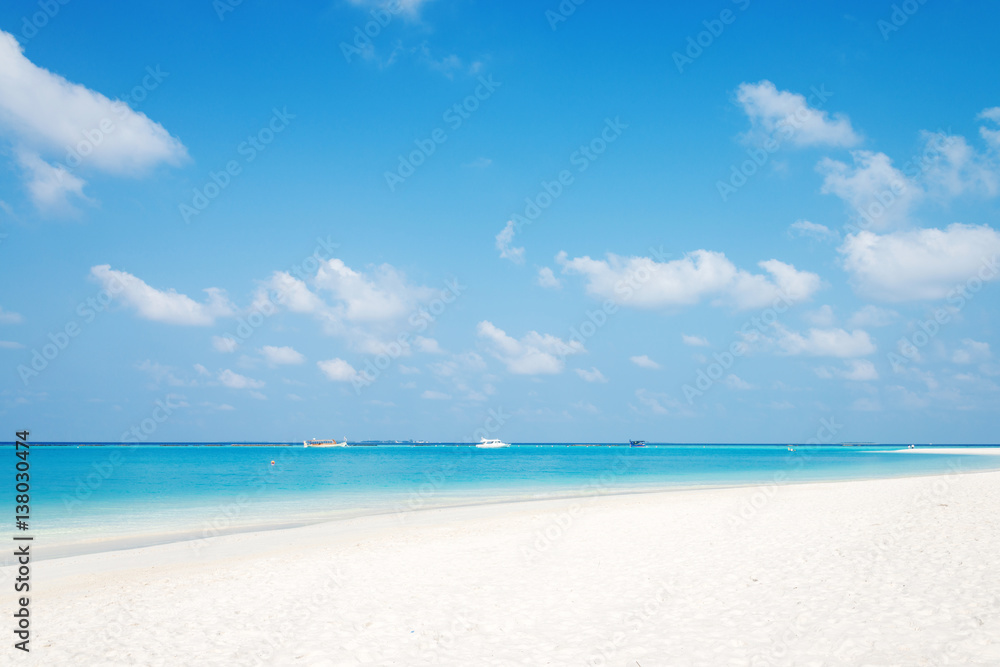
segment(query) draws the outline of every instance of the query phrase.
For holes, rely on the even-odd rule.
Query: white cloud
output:
[[[469,351],[457,354],[452,354],[445,360],[428,364],[427,368],[437,377],[452,384],[456,393],[461,395],[465,400],[478,401],[486,400],[488,395],[494,393],[494,388],[487,377],[483,377],[482,373],[487,370],[487,365],[480,355],[474,352]]]
[[[206,367],[201,364],[195,363],[193,367],[199,375],[204,376],[210,376],[211,374]]]
[[[19,342],[11,341],[0,340],[0,348],[5,349],[23,349],[25,346]]]
[[[636,389],[635,395],[639,402],[644,406],[652,413],[656,415],[678,414],[686,412],[677,399],[665,393],[656,392],[652,392],[645,389]]]
[[[892,165],[891,159],[883,153],[859,150],[852,152],[853,166],[826,157],[818,163],[817,170],[825,177],[820,192],[838,196],[849,206],[859,227],[864,229],[883,230],[904,225],[908,222],[911,210],[924,194],[922,189]]]
[[[70,168],[82,167],[117,176],[140,176],[159,164],[179,165],[187,159],[186,148],[159,124],[120,101],[113,101],[101,94],[35,65],[24,56],[21,46],[11,34],[0,31],[0,131],[18,148],[19,160],[29,173],[29,191],[40,208],[50,209],[66,202],[66,195],[71,193],[82,197],[83,180],[66,171],[62,164],[54,166],[40,156],[47,155]],[[151,75],[151,81],[167,75],[157,69]]]
[[[419,12],[420,8],[431,0],[348,0],[353,4],[358,6],[388,10],[398,10],[403,13],[412,16],[416,16]]]
[[[987,127],[980,127],[980,135],[995,149],[1000,149],[1000,130],[991,129]],[[991,121],[995,124],[1000,124],[1000,107],[992,107],[984,110],[977,115],[977,119]]]
[[[660,262],[648,257],[625,257],[609,254],[607,260],[595,260],[587,256],[571,259],[561,252],[556,259],[564,273],[575,273],[587,277],[586,292],[593,296],[640,308],[651,308],[696,304],[704,298],[715,297],[714,305],[730,304],[740,309],[758,308],[771,305],[781,297],[792,303],[803,301],[820,288],[821,280],[817,274],[796,270],[794,266],[773,259],[758,263],[770,275],[754,274],[737,268],[720,252],[697,250],[680,259]]]
[[[849,324],[854,327],[878,327],[887,326],[897,319],[899,314],[895,311],[881,308],[870,304],[863,307],[854,313],[849,320]]]
[[[358,372],[345,360],[338,358],[328,360],[318,361],[317,366],[329,380],[339,382],[349,382],[358,376]]]
[[[510,260],[516,264],[524,263],[525,247],[511,247],[515,233],[515,224],[512,220],[507,222],[505,227],[495,236],[495,243],[496,249],[500,251],[500,258]]]
[[[572,407],[585,412],[596,415],[601,413],[601,410],[592,404],[588,402],[583,401],[579,401],[571,404],[571,408]]]
[[[857,411],[872,412],[881,411],[881,406],[878,399],[868,398],[857,398],[852,404],[851,409]]]
[[[997,195],[999,178],[995,166],[988,157],[979,153],[966,142],[965,137],[945,134],[941,132],[925,132],[921,133],[925,146],[924,153],[936,156],[924,169],[922,179],[929,193],[944,200],[968,193],[992,196]]]
[[[789,225],[789,235],[795,237],[807,237],[821,241],[838,239],[840,234],[824,225],[806,220],[798,220]]]
[[[390,353],[393,357],[410,355],[409,343],[400,343],[398,334],[402,328],[411,329],[418,324],[427,322],[428,314],[421,311],[436,298],[451,304],[465,289],[455,281],[447,281],[444,289],[435,289],[410,283],[402,272],[387,264],[371,267],[366,271],[352,269],[339,259],[334,258],[322,263],[314,276],[305,280],[278,270],[259,285],[254,300],[254,308],[264,312],[282,308],[294,313],[310,315],[321,323],[324,333],[346,339],[354,350],[368,354]]]
[[[492,164],[492,160],[488,158],[482,156],[477,158],[470,162],[463,165],[464,167],[478,169],[484,169],[488,167]]]
[[[860,142],[860,137],[855,133],[847,116],[842,114],[833,115],[810,106],[805,96],[787,91],[779,91],[771,81],[763,80],[755,84],[742,83],[737,90],[736,98],[751,122],[751,131],[748,137],[756,144],[766,137],[773,137],[780,142],[788,141],[797,146],[851,146]]]
[[[52,165],[45,161],[35,152],[19,148],[16,152],[17,161],[24,171],[27,178],[26,187],[31,200],[42,213],[47,215],[70,216],[76,212],[70,199],[72,195],[82,201],[93,203],[83,192],[84,181],[71,173],[62,165]]]
[[[263,346],[259,351],[266,361],[272,365],[291,365],[300,364],[305,361],[305,357],[293,348],[288,346],[279,347],[273,346]]]
[[[796,270],[794,266],[774,259],[757,263],[770,274],[770,278],[757,274],[750,274],[742,269],[737,273],[736,282],[732,289],[732,294],[728,301],[740,309],[759,308],[772,305],[781,297],[793,303],[798,303],[806,300],[821,287],[822,282],[818,275],[810,272]]]
[[[580,378],[587,382],[592,382],[603,383],[607,382],[607,378],[595,367],[591,367],[591,370],[579,369],[575,369],[575,371]]]
[[[646,355],[630,356],[630,361],[639,367],[656,370],[660,369],[660,365],[656,362]]]
[[[480,355],[474,352],[466,352],[464,353],[452,355],[450,359],[444,361],[428,364],[429,370],[437,376],[445,378],[453,378],[466,373],[473,373],[482,371],[486,369],[486,364]]]
[[[698,336],[682,334],[681,338],[683,343],[688,346],[705,347],[710,346],[709,342],[706,338]]]
[[[435,56],[430,47],[425,43],[412,52],[418,53],[421,61],[432,70],[440,73],[452,80],[457,72],[469,75],[475,75],[481,72],[483,64],[481,60],[468,61],[453,53],[441,56]]]
[[[325,308],[325,304],[321,298],[311,291],[305,282],[283,271],[275,271],[270,278],[261,284],[256,295],[254,305],[256,309],[268,308],[270,304],[269,292],[274,292],[276,301],[289,311],[296,313],[321,313]]]
[[[419,368],[409,366],[401,364],[400,363],[397,367],[400,373],[406,375],[416,374],[420,374],[421,372]]]
[[[481,321],[477,327],[478,336],[487,344],[489,352],[504,363],[510,373],[528,375],[561,373],[563,369],[565,356],[585,352],[583,345],[576,341],[565,342],[554,336],[531,331],[519,340],[511,337],[488,321]]]
[[[212,336],[212,344],[215,350],[224,353],[231,353],[235,351],[238,346],[238,343],[236,339],[230,336]]]
[[[340,314],[352,322],[378,322],[402,318],[414,311],[417,304],[429,300],[438,294],[436,290],[409,284],[403,274],[387,263],[377,266],[369,275],[351,269],[341,259],[333,258],[321,265],[313,281],[319,290],[329,292],[341,303]]]
[[[776,326],[778,335],[776,341],[777,345],[785,355],[826,356],[848,358],[868,355],[876,352],[876,347],[866,330],[856,329],[850,332],[840,328],[824,329],[810,329],[805,335]]]
[[[817,169],[824,177],[821,192],[839,196],[848,206],[858,227],[870,231],[885,231],[907,226],[914,208],[922,201],[929,200],[945,203],[956,197],[969,194],[992,197],[1000,193],[1000,167],[997,151],[979,152],[961,136],[938,132],[920,131],[920,138],[923,145],[920,156],[905,163],[901,170],[894,167],[890,158],[884,153],[860,150],[852,152],[853,166],[827,158],[818,163]],[[985,127],[980,130],[989,144],[994,138]]]
[[[548,267],[543,267],[539,269],[537,280],[537,283],[542,287],[554,289],[560,289],[562,285],[561,281],[555,276],[552,269]]]
[[[734,374],[730,374],[723,381],[725,385],[731,389],[738,390],[750,390],[754,388],[751,384],[740,378]]]
[[[173,367],[155,362],[148,359],[136,365],[138,370],[148,373],[157,385],[164,383],[171,386],[184,386],[190,383],[177,376]]]
[[[830,327],[835,323],[836,319],[831,305],[823,305],[817,310],[804,313],[804,318],[811,324],[818,327]]]
[[[219,373],[218,379],[224,386],[235,389],[255,389],[263,387],[265,383],[236,373],[229,369],[225,369]]]
[[[985,109],[977,115],[977,119],[987,119],[996,122],[1000,123],[1000,107],[993,107]]]
[[[421,336],[417,336],[414,340],[414,344],[421,353],[440,355],[446,353],[440,346],[437,340]]]
[[[952,355],[951,359],[953,363],[960,364],[967,364],[976,363],[989,360],[992,356],[989,343],[976,341],[970,338],[966,338],[962,340],[963,347],[955,351]]]
[[[1000,233],[987,226],[975,226],[955,223],[943,230],[934,228],[880,235],[865,231],[848,236],[839,249],[844,265],[856,290],[863,295],[880,300],[894,302],[945,298],[957,286],[976,276],[984,280],[996,280],[1000,275],[994,262],[1000,253]]]
[[[854,381],[870,381],[877,380],[879,376],[873,363],[869,360],[857,359],[852,359],[845,362],[845,368],[827,367],[820,367],[815,369],[816,375],[824,379],[839,378]]]
[[[412,355],[412,347],[407,340],[393,340],[384,336],[363,333],[364,329],[357,328],[352,330],[350,335],[352,347],[362,353],[375,356],[386,354],[392,357],[406,357]],[[379,328],[384,331],[384,326]]]
[[[421,394],[421,398],[431,400],[449,400],[453,397],[450,395],[439,391],[431,390],[426,390]]]
[[[141,318],[170,324],[196,326],[208,326],[213,324],[216,318],[233,315],[232,306],[222,290],[215,288],[208,288],[204,290],[208,296],[207,302],[200,303],[183,294],[179,294],[173,289],[161,291],[150,286],[140,279],[128,273],[111,269],[109,265],[99,265],[91,268],[91,273],[113,297],[135,309]]]
[[[0,324],[17,324],[23,322],[23,317],[19,313],[8,311],[6,311],[0,306]]]

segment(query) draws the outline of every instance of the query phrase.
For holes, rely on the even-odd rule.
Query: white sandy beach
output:
[[[642,666],[999,665],[1000,656],[1000,472],[932,477],[655,493],[432,510],[342,521],[302,528],[214,537],[197,550],[187,542],[34,563],[32,652],[11,662],[40,665],[585,665]]]

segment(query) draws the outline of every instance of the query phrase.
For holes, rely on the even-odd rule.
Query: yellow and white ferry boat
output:
[[[346,439],[340,442],[339,442],[334,439],[323,440],[311,439],[313,440],[303,441],[304,447],[346,447],[347,445]]]

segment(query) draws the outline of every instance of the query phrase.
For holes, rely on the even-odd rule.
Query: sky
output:
[[[4,3],[0,13],[0,413],[8,430],[29,429],[35,441],[295,441],[311,438],[470,441],[492,436],[515,442],[774,442],[995,443],[1000,401],[1000,337],[996,328],[1000,269],[1000,90],[996,85],[998,6],[986,2],[704,3],[509,2],[344,0],[287,4],[266,0],[91,4],[42,0]]]

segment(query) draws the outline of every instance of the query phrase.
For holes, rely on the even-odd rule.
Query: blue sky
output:
[[[832,442],[996,442],[1000,341],[996,330],[1000,187],[1000,94],[995,85],[997,7],[986,3],[857,3],[777,8],[746,0],[682,7],[590,2],[492,4],[435,0],[280,3],[204,1],[160,7],[13,2],[0,9],[0,274],[0,409],[9,428],[29,428],[40,440],[129,441],[296,440],[313,437],[463,441],[486,435],[521,441]]]

